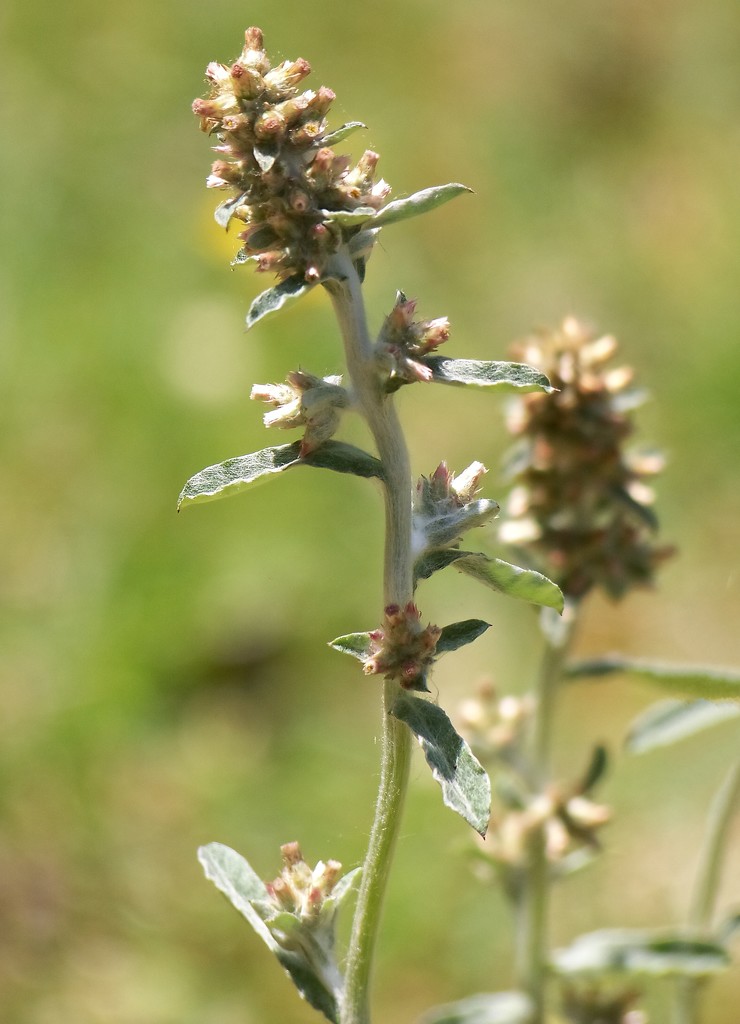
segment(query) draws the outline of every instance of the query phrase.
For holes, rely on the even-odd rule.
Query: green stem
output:
[[[550,889],[550,869],[546,851],[546,837],[542,828],[533,833],[528,844],[525,874],[517,909],[517,972],[519,985],[529,996],[533,1004],[532,1024],[543,1024],[545,1017],[545,1001],[548,964],[548,916]],[[538,792],[544,793],[551,778],[551,745],[559,685],[572,640],[574,622],[563,623],[563,633],[557,644],[547,639],[536,685],[536,705],[532,727],[531,756],[532,781]]]
[[[360,279],[349,256],[341,251],[333,260],[324,285],[331,297],[344,340],[347,368],[357,401],[372,432],[384,470],[385,530],[384,603],[405,606],[413,597],[411,534],[411,505],[412,483],[409,460],[403,433],[390,397],[384,393],[367,327]],[[380,783],[370,840],[364,864],[345,971],[345,984],[340,1015],[341,1024],[370,1024],[369,991],[374,953],[393,853],[399,831],[411,756],[411,735],[406,726],[388,713],[399,689],[397,681],[386,679],[383,690]]]
[[[733,764],[711,802],[707,819],[703,844],[687,917],[687,927],[690,932],[707,934],[711,931],[729,829],[733,814],[740,798],[740,760]],[[674,1011],[673,1017],[675,1024],[696,1024],[699,1017],[703,979],[685,978],[679,980],[675,988]]]

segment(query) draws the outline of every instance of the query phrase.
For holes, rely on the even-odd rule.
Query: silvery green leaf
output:
[[[353,235],[348,244],[348,250],[353,260],[363,259],[369,256],[380,232],[380,229],[366,228]]]
[[[336,996],[299,951],[293,951],[282,948],[256,908],[268,900],[267,889],[244,858],[228,847],[219,843],[211,843],[199,849],[198,856],[206,875],[246,919],[276,957],[306,1001],[336,1024],[337,1016]],[[286,934],[300,925],[294,915],[279,915],[269,922],[277,929],[281,923]],[[290,916],[291,921],[283,920]]]
[[[490,817],[491,790],[489,777],[464,740],[457,733],[443,710],[426,700],[402,692],[397,696],[390,713],[406,724],[417,737],[434,777],[441,785],[444,803],[461,816],[481,835],[485,835]]]
[[[245,193],[241,193],[235,197],[230,198],[221,203],[214,212],[214,218],[219,225],[225,229],[227,229],[236,209],[243,201]]]
[[[263,173],[268,172],[273,166],[277,157],[277,151],[256,143],[253,148],[253,152],[259,166]]]
[[[339,652],[351,655],[362,662],[368,657],[370,650],[372,641],[368,632],[359,632],[338,637],[331,641],[328,645]]]
[[[740,715],[740,703],[720,702],[708,700],[685,701],[678,699],[665,699],[652,704],[632,721],[625,742],[625,748],[629,753],[638,754],[679,741],[704,729]]]
[[[368,128],[364,123],[357,121],[353,121],[344,124],[334,131],[324,135],[322,141],[322,146],[332,146],[342,141],[358,130]]]
[[[301,274],[296,274],[282,280],[278,285],[263,292],[252,302],[246,318],[247,329],[251,328],[263,317],[280,309],[290,301],[298,298],[310,290],[314,285],[307,283]]]
[[[443,628],[435,648],[435,654],[442,654],[451,652],[471,643],[480,636],[489,628],[490,624],[482,620],[474,619],[469,619],[451,624]]]
[[[473,190],[459,183],[450,183],[445,185],[432,187],[420,191],[408,197],[392,201],[380,210],[373,219],[373,227],[377,228],[425,213],[439,206],[464,193],[471,193]]]
[[[603,677],[615,674],[626,674],[678,695],[710,700],[740,699],[740,674],[737,670],[700,666],[674,665],[632,658],[616,654],[609,654],[598,658],[581,661],[570,665],[566,672],[567,678]]]
[[[420,1020],[418,1024],[530,1024],[534,1018],[534,1007],[529,997],[524,993],[515,991],[490,994],[486,993],[478,994],[457,1002],[436,1007],[426,1012]]]
[[[321,210],[320,212],[324,221],[337,224],[342,227],[351,227],[360,225],[374,217],[377,212],[371,207],[359,207],[351,211],[343,210],[336,211],[328,210]]]
[[[576,939],[567,949],[556,951],[553,957],[553,967],[558,974],[569,976],[591,976],[607,974],[701,977],[708,976],[728,967],[730,962],[727,952],[718,944],[679,933],[666,933],[635,929],[608,929],[585,934]]]
[[[435,572],[447,567],[468,554],[469,553],[452,549],[426,550],[416,561],[414,567],[414,577],[415,581],[428,578]]]
[[[271,476],[300,465],[304,465],[367,477],[382,477],[382,464],[366,452],[344,443],[330,440],[323,443],[319,449],[301,458],[300,451],[301,441],[266,449],[247,455],[234,458],[206,468],[194,476],[187,482],[178,499],[178,510],[189,505],[216,500],[236,494],[263,482]]]
[[[499,513],[499,504],[491,499],[476,499],[446,515],[432,516],[415,516],[415,526],[424,537],[426,548],[440,548],[459,539],[468,530],[485,525]]]
[[[537,571],[518,567],[500,559],[492,559],[481,553],[468,553],[454,562],[456,569],[482,582],[493,589],[508,596],[524,600],[534,604],[553,608],[558,611],[563,611],[564,599],[559,587],[545,576]]]
[[[554,390],[545,375],[535,368],[526,364],[511,362],[452,359],[440,356],[427,356],[421,361],[432,370],[434,382],[456,386],[470,386],[493,389],[506,393],[521,393],[539,391],[550,393]]]

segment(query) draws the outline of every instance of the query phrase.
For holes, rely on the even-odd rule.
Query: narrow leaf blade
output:
[[[178,498],[178,511],[186,506],[219,499],[239,493],[253,485],[263,482],[271,476],[298,464],[300,453],[300,441],[289,444],[265,449],[251,454],[230,459],[222,463],[207,467],[189,479]]]
[[[266,900],[268,896],[266,887],[243,857],[229,847],[217,842],[213,842],[198,848],[198,858],[208,879],[222,892],[240,914],[244,917],[273,953],[277,953],[279,947],[269,930],[252,905],[252,900]]]
[[[248,455],[237,457],[204,469],[187,482],[178,499],[178,511],[183,507],[231,496],[263,482],[271,476],[300,465],[326,469],[367,478],[374,477],[382,478],[383,473],[380,461],[362,450],[346,443],[328,440],[312,453],[301,457],[300,452],[301,442],[264,449]]]
[[[342,141],[358,130],[367,129],[367,127],[364,123],[357,121],[353,121],[344,124],[332,132],[328,133],[322,138],[322,146],[332,146]]]
[[[369,632],[359,632],[338,637],[331,641],[328,645],[341,653],[347,654],[363,662],[368,656],[371,645],[371,640]]]
[[[423,361],[433,372],[433,381],[454,386],[470,386],[497,390],[504,393],[523,393],[537,391],[543,391],[550,393],[554,390],[546,376],[535,368],[526,364],[511,362],[452,359],[439,356],[428,356]]]
[[[329,440],[323,443],[319,448],[300,459],[301,464],[317,468],[328,469],[336,472],[350,474],[365,478],[377,478],[382,480],[384,476],[383,467],[380,460],[359,448],[344,442]]]
[[[669,745],[705,729],[740,715],[740,704],[725,702],[720,703],[708,700],[686,701],[678,699],[665,699],[652,704],[632,721],[625,742],[625,749],[631,754],[641,754],[659,747]]]
[[[243,201],[245,194],[243,192],[238,195],[230,198],[221,203],[214,212],[214,218],[217,224],[227,230],[236,209]]]
[[[537,571],[518,567],[500,559],[491,559],[481,553],[469,553],[455,561],[456,568],[495,590],[508,596],[524,600],[537,605],[552,608],[559,612],[563,612],[564,602],[563,595],[559,587],[545,576]]]
[[[459,183],[451,183],[432,187],[420,191],[408,197],[392,201],[379,211],[372,221],[373,227],[377,228],[401,221],[427,212],[453,199],[459,195],[472,192],[473,190]]]
[[[435,654],[442,654],[451,652],[471,643],[490,628],[490,623],[477,619],[469,619],[451,624],[443,628],[435,648]]]
[[[427,550],[415,561],[414,574],[415,581],[429,578],[433,573],[442,569],[465,557],[469,553],[451,549]]]
[[[436,1007],[426,1012],[420,1020],[418,1024],[531,1024],[534,1016],[534,1007],[530,998],[524,993],[515,991],[495,993],[481,993],[454,1003]]]
[[[263,292],[253,301],[247,314],[246,321],[247,330],[251,328],[260,320],[267,315],[277,311],[283,307],[289,302],[298,298],[311,289],[313,285],[306,282],[302,275],[296,274],[285,279],[275,286]]]
[[[663,690],[688,697],[710,700],[740,699],[740,673],[736,670],[711,667],[674,665],[631,658],[616,654],[609,654],[599,658],[578,662],[568,667],[567,674],[568,678],[601,677],[619,673],[627,674],[656,686]]]
[[[558,974],[570,976],[592,976],[607,973],[621,973],[629,975],[704,977],[725,969],[730,962],[727,952],[719,944],[679,933],[663,933],[634,929],[608,929],[581,935],[567,949],[556,951],[553,958],[553,966]]]
[[[442,709],[426,700],[401,692],[392,706],[391,713],[399,720],[405,723],[417,737],[433,775],[442,788],[444,804],[462,816],[480,835],[485,835],[490,817],[491,789],[489,777],[464,740],[459,735]]]

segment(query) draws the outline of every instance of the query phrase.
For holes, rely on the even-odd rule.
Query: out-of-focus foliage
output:
[[[376,328],[401,287],[428,317],[450,316],[454,353],[464,358],[504,359],[509,339],[573,312],[616,334],[655,398],[641,422],[671,458],[656,508],[683,554],[664,570],[660,592],[590,609],[579,654],[617,648],[635,656],[738,665],[738,576],[740,313],[737,292],[740,20],[734,0],[664,2],[491,0],[366,5],[162,2],[6,4],[0,15],[3,239],[0,315],[2,506],[0,665],[0,1004],[5,1024],[247,1024],[314,1019],[260,944],[202,880],[195,847],[215,839],[242,849],[265,879],[278,870],[280,844],[298,838],[312,861],[334,857],[351,869],[362,857],[375,787],[377,683],[328,650],[325,641],[380,619],[380,503],[373,482],[334,474],[288,473],[278,486],[175,516],[176,495],[193,472],[270,444],[248,390],[299,366],[317,375],[342,372],[337,334],[320,288],[244,336],[244,314],[264,282],[228,265],[237,243],[213,223],[207,146],[189,109],[208,61],[233,57],[247,23],[261,25],[273,55],[309,58],[315,78],[337,90],[336,121],[359,118],[371,128],[341,145],[376,148],[397,197],[447,179],[464,181],[478,194],[390,231],[368,265],[368,299]],[[402,1024],[431,1004],[510,985],[509,937],[501,899],[468,875],[463,824],[439,806],[433,782],[419,764],[386,918],[378,976],[379,1020]],[[728,724],[677,747],[618,764],[610,796],[618,812],[603,861],[561,887],[554,917],[557,944],[593,928],[661,926],[683,915],[703,809],[733,749]],[[433,673],[449,709],[488,667],[506,688],[525,686],[534,658],[532,612],[445,572],[419,588],[425,622],[483,616],[495,629]],[[399,394],[417,472],[480,458],[495,468],[504,445],[499,399],[481,392],[416,387]],[[648,698],[642,689],[579,683],[569,691],[561,725],[564,772],[592,739],[615,741]],[[708,1024],[732,1024],[740,991],[737,971],[713,988]],[[486,495],[501,499],[505,485],[490,472]],[[466,939],[484,928],[490,937],[472,950]],[[346,438],[365,447],[360,429],[350,426]]]

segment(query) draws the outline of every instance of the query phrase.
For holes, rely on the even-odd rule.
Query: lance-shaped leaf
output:
[[[451,183],[432,187],[420,191],[408,197],[392,201],[376,214],[372,222],[373,227],[377,228],[401,221],[427,212],[439,206],[464,193],[471,193],[473,190],[459,183]]]
[[[633,720],[629,728],[625,742],[625,749],[632,754],[644,753],[657,747],[669,745],[705,729],[740,715],[740,704],[707,700],[685,701],[677,699],[666,699],[654,703]]]
[[[349,227],[358,226],[375,217],[376,211],[371,207],[359,207],[351,211],[343,210],[336,211],[328,210],[321,210],[320,212],[323,220],[330,223],[335,223],[342,227]]]
[[[219,225],[225,229],[227,229],[236,209],[244,200],[245,192],[230,198],[221,203],[214,212],[214,218]]]
[[[454,562],[456,569],[478,580],[495,590],[508,596],[524,600],[537,605],[553,608],[558,612],[562,612],[564,605],[563,595],[559,587],[545,576],[537,571],[519,567],[499,559],[492,559],[481,553],[468,553]]]
[[[581,661],[569,666],[566,673],[567,678],[604,677],[616,674],[626,674],[678,695],[710,700],[740,699],[740,673],[736,670],[711,667],[674,665],[626,657],[618,654],[609,654],[598,658]]]
[[[491,499],[476,499],[444,515],[427,515],[414,513],[414,532],[421,540],[418,545],[428,549],[442,548],[458,540],[469,530],[485,525],[499,513],[499,504]]]
[[[219,843],[211,843],[198,849],[198,857],[206,875],[248,922],[273,953],[286,971],[303,998],[333,1022],[338,1021],[336,995],[318,975],[300,953],[287,950],[280,946],[256,908],[268,899],[267,889],[244,858],[228,847]],[[295,920],[291,915],[285,914],[292,919],[286,926],[292,926]]]
[[[438,356],[427,356],[421,361],[432,370],[434,382],[456,386],[487,388],[506,393],[521,393],[539,391],[550,393],[554,390],[545,375],[535,368],[526,364],[512,362],[484,361],[461,359],[454,359]]]
[[[490,628],[490,624],[482,620],[476,619],[469,619],[451,624],[443,628],[436,644],[435,654],[439,655],[451,652],[471,643]]]
[[[490,817],[491,789],[489,777],[461,736],[457,733],[444,711],[428,701],[403,692],[397,696],[390,713],[407,725],[417,738],[434,777],[440,784],[445,805],[462,816],[480,835],[485,835]]]
[[[216,500],[236,494],[265,481],[274,475],[297,466],[304,465],[367,477],[377,477],[382,479],[382,464],[368,453],[345,443],[328,440],[312,453],[301,457],[300,452],[301,442],[297,441],[290,444],[265,449],[245,456],[237,457],[204,469],[187,482],[178,499],[178,510],[189,505]]]
[[[368,128],[364,123],[357,121],[353,121],[344,124],[337,129],[323,136],[322,143],[323,146],[332,146],[342,141],[358,130]]]
[[[419,580],[429,578],[433,573],[442,569],[467,556],[468,552],[451,549],[439,549],[424,552],[416,561],[414,567],[414,579],[415,585]]]
[[[426,1012],[420,1020],[418,1024],[531,1024],[534,1016],[534,1007],[530,998],[524,993],[516,991],[478,994],[457,1002],[436,1007]]]
[[[371,645],[370,632],[359,632],[338,637],[328,643],[329,646],[338,651],[349,655],[363,662],[369,656]]]
[[[634,929],[609,929],[581,935],[567,949],[556,951],[553,957],[553,966],[558,974],[570,976],[592,976],[607,973],[637,975],[704,977],[725,969],[731,963],[728,954],[719,944],[679,933],[665,933]]]
[[[302,275],[296,274],[283,280],[277,285],[261,293],[252,303],[246,317],[246,325],[248,330],[265,316],[282,308],[289,302],[298,298],[310,290],[314,285],[306,282]]]

